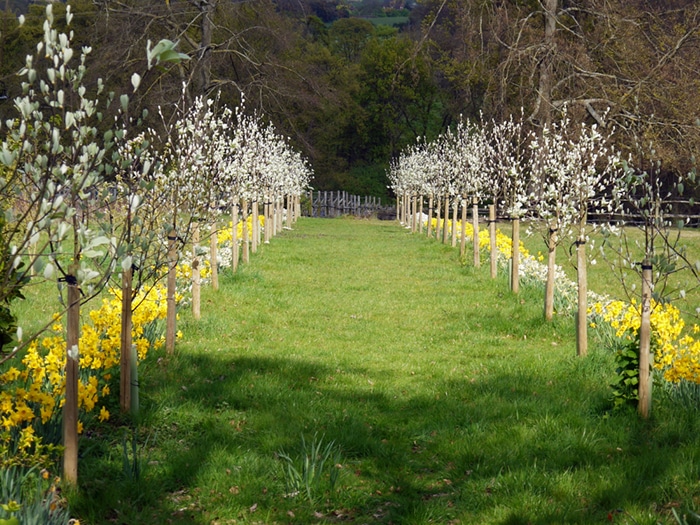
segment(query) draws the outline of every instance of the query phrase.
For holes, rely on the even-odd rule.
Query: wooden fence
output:
[[[304,207],[303,211],[305,215],[313,217],[336,217],[344,215],[351,215],[361,217],[365,217],[376,216],[386,211],[378,197],[351,195],[343,191],[312,191],[307,193],[308,205]]]

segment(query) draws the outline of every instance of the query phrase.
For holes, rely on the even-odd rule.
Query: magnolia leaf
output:
[[[120,101],[121,107],[123,112],[126,113],[128,108],[129,99],[128,95],[124,94],[123,93],[120,97]]]
[[[51,279],[54,273],[54,267],[52,263],[48,262],[45,267],[43,271],[43,275],[45,279]]]
[[[109,238],[105,236],[101,236],[91,239],[88,246],[90,247],[94,247],[103,245],[108,244],[111,242]]]
[[[102,257],[105,253],[103,251],[90,249],[85,250],[81,252],[82,257],[93,259],[94,258]]]
[[[101,275],[96,271],[88,268],[84,268],[78,271],[78,281],[81,283],[85,283]]]
[[[32,266],[33,267],[33,271],[37,274],[41,274],[44,270],[46,266],[46,261],[41,257],[37,257],[34,262]]]
[[[139,74],[135,72],[134,72],[131,77],[131,81],[134,91],[135,92],[138,88],[140,84],[141,80],[141,78]]]
[[[179,63],[180,61],[189,60],[190,57],[186,54],[175,51],[178,42],[173,42],[167,39],[162,39],[157,43],[155,47],[151,48],[151,41],[147,40],[147,56],[148,68],[151,69],[153,60],[155,60],[156,66],[161,62]]]
[[[12,167],[15,161],[16,157],[16,152],[12,151],[7,148],[6,144],[3,144],[3,148],[0,154],[0,159],[6,167]]]

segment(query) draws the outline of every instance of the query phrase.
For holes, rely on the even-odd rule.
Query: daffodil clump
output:
[[[218,232],[218,243],[220,247],[230,246],[232,239],[233,222],[229,221],[226,227]],[[245,224],[248,230],[248,239],[252,238],[253,230],[253,216],[248,216]],[[240,220],[237,225],[237,240],[240,242],[243,238],[243,232],[244,222]],[[265,219],[264,215],[258,215],[259,226],[264,229]]]
[[[30,344],[19,366],[12,366],[0,375],[0,466],[18,465],[23,466],[46,465],[54,447],[43,442],[44,434],[56,434],[56,428],[60,426],[60,409],[64,403],[66,347],[64,326],[60,317],[56,315],[48,334]],[[121,340],[121,296],[116,290],[110,298],[103,299],[101,306],[89,313],[89,321],[82,326],[79,343],[81,372],[78,388],[80,416],[95,415],[101,421],[109,420],[110,415],[103,401],[110,395],[110,384],[119,364]],[[164,340],[157,325],[166,315],[166,294],[163,287],[159,285],[137,295],[133,303],[138,306],[133,315],[132,338],[140,360],[145,359],[149,350],[161,346]],[[83,421],[78,422],[79,433],[83,431]]]
[[[226,227],[218,230],[217,235],[217,260],[218,268],[228,268],[232,266],[231,253],[231,249],[233,234],[233,224],[230,220]],[[192,255],[191,253],[181,259],[176,269],[177,273],[177,279],[183,285],[178,285],[178,290],[191,289],[192,270],[191,266],[192,260]],[[212,274],[209,250],[201,245],[200,274],[200,282],[204,284],[208,283]],[[251,239],[253,234],[253,217],[249,216],[245,222],[248,232],[248,239]],[[243,238],[244,221],[239,221],[237,227],[237,242],[241,242]],[[258,220],[261,231],[264,231],[265,218],[264,215],[259,215]]]
[[[497,229],[496,232],[496,242],[499,258],[510,259],[512,255],[512,239]],[[479,248],[489,250],[490,248],[490,234],[488,229],[481,229],[478,236],[479,240]],[[448,230],[451,234],[454,227],[458,236],[461,236],[462,228],[460,220],[454,225],[453,221],[448,220],[447,223]],[[470,243],[473,238],[473,226],[471,222],[467,222],[464,229],[466,238]],[[530,257],[529,252],[521,241],[520,244],[520,251],[521,257]],[[438,224],[438,219],[434,217],[430,220],[434,232],[437,228]],[[441,232],[443,230],[446,220],[440,219],[439,223]]]
[[[653,367],[662,374],[665,380],[671,383],[678,383],[682,381],[700,384],[700,339],[695,339],[696,334],[700,333],[700,327],[696,324],[688,329],[679,309],[669,303],[662,303],[652,300],[650,318],[652,337],[652,348],[654,355]],[[610,345],[621,345],[638,340],[641,321],[641,305],[633,298],[631,303],[620,301],[597,302],[589,310],[591,326],[604,330],[609,329],[608,341]]]

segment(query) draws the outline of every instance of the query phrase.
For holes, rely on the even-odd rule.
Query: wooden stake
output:
[[[550,321],[553,319],[554,305],[554,288],[555,284],[554,279],[554,274],[556,259],[557,235],[557,230],[550,229],[548,245],[548,268],[545,292],[545,305],[544,312],[546,321]]]
[[[210,250],[210,257],[211,275],[212,287],[214,291],[219,291],[218,264],[218,239],[216,222],[211,223]]]
[[[65,277],[69,287],[67,293],[68,301],[67,326],[65,378],[66,378],[65,393],[65,400],[63,410],[63,436],[64,454],[63,477],[65,482],[77,487],[78,475],[78,412],[79,348],[80,326],[80,290],[76,279],[77,269]]]
[[[478,205],[478,200],[475,196],[473,199],[472,213],[473,239],[473,257],[474,267],[480,267],[479,233]]]
[[[192,250],[193,254],[191,266],[192,276],[192,308],[193,318],[197,320],[201,319],[201,287],[200,264],[200,259],[198,254],[200,237],[200,227],[198,222],[195,222],[192,238]]]
[[[452,243],[451,245],[453,248],[456,247],[457,241],[457,233],[458,211],[458,201],[455,199],[453,203],[453,208],[452,231]]]
[[[168,265],[166,311],[166,350],[168,354],[172,354],[175,348],[176,330],[176,285],[177,249],[177,235],[173,228],[168,236]]]
[[[418,202],[418,211],[419,215],[418,224],[418,233],[422,235],[423,221],[423,195],[420,195]]]
[[[417,198],[414,193],[411,197],[411,229],[412,233],[416,233],[417,219]]]
[[[232,271],[234,274],[237,270],[239,261],[239,252],[238,235],[237,233],[239,221],[239,216],[238,204],[237,199],[234,199],[232,206],[232,244],[231,249],[232,267]]]
[[[466,232],[467,216],[466,197],[463,196],[461,202],[461,228],[460,253],[460,257],[465,257],[466,251]]]
[[[489,226],[490,248],[490,268],[491,278],[497,278],[497,254],[496,231],[496,220],[495,205],[491,204],[489,207]]]
[[[444,225],[442,235],[442,243],[447,245],[449,233],[449,212],[450,198],[449,194],[446,194],[444,204]]]
[[[588,327],[587,316],[587,263],[585,247],[586,241],[585,234],[582,234],[577,241],[577,268],[578,290],[577,329],[577,356],[586,356],[588,347],[587,342]]]
[[[429,211],[428,215],[427,236],[429,238],[431,238],[432,234],[432,223],[433,211],[434,199],[434,195],[432,192],[429,197]]]
[[[120,370],[120,407],[122,412],[127,413],[131,410],[131,372],[132,320],[132,289],[133,271],[131,267],[123,271],[122,276],[121,323]]]
[[[270,201],[269,197],[265,197],[264,205],[263,210],[263,214],[265,223],[264,232],[264,243],[269,244],[272,234],[274,230],[274,224],[272,208],[272,204]]]
[[[259,211],[259,207],[257,199],[252,202],[252,253],[257,253],[258,245],[260,241],[260,234]],[[267,227],[267,225],[264,226]]]
[[[518,217],[513,217],[512,226],[512,253],[511,276],[511,289],[513,293],[519,293],[519,271],[520,253],[519,246],[520,242],[519,238],[520,234],[520,222]]]
[[[248,211],[248,204],[246,200],[242,199],[241,203],[242,223],[243,221],[242,232],[242,246],[243,250],[242,255],[242,262],[246,264],[249,263],[250,252],[249,237],[248,220],[249,216]]]
[[[651,333],[650,319],[651,309],[652,277],[652,265],[649,259],[645,259],[642,264],[642,294],[641,315],[640,338],[639,373],[639,380],[638,389],[639,397],[638,412],[642,418],[646,418],[650,417],[652,396],[651,355],[650,351]]]
[[[440,241],[440,234],[442,226],[441,223],[441,199],[438,195],[436,203],[436,220],[435,237],[436,241]]]

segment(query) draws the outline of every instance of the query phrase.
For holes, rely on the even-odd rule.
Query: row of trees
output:
[[[625,154],[652,140],[664,165],[662,176],[687,172],[699,151],[697,84],[700,8],[693,0],[610,2],[606,0],[538,0],[490,2],[479,0],[423,0],[412,5],[409,23],[400,30],[375,26],[361,18],[319,19],[319,6],[339,14],[343,2],[309,0],[228,2],[191,0],[107,2],[77,1],[73,23],[80,30],[81,42],[95,47],[85,85],[92,90],[101,76],[108,89],[120,93],[130,89],[129,71],[143,66],[142,50],[148,39],[178,41],[181,50],[194,59],[150,77],[135,96],[139,106],[151,109],[180,99],[182,80],[188,81],[190,97],[220,89],[225,104],[236,107],[240,91],[248,93],[248,106],[262,109],[315,165],[315,187],[378,195],[386,192],[385,170],[391,158],[422,135],[432,139],[459,121],[459,114],[474,122],[483,117],[501,121],[523,108],[527,128],[540,131],[567,104],[572,122],[594,123],[611,131],[616,147]],[[15,26],[14,16],[2,22],[0,75],[11,98],[20,90],[14,74],[41,29],[42,18],[34,7],[22,29]]]
[[[138,291],[168,273],[166,348],[172,353],[175,340],[175,270],[182,245],[198,233],[200,222],[210,223],[213,239],[224,213],[233,216],[234,228],[252,212],[257,218],[259,201],[279,211],[284,197],[298,213],[298,196],[307,188],[311,172],[303,157],[270,125],[241,105],[232,111],[215,99],[197,96],[191,103],[185,94],[176,108],[160,112],[162,132],[149,130],[136,134],[144,115],[125,93],[119,97],[103,91],[102,81],[93,95],[84,84],[90,47],[75,51],[75,33],[56,29],[52,3],[47,5],[42,37],[22,70],[22,95],[14,99],[15,116],[5,122],[5,136],[0,147],[0,208],[3,218],[0,236],[2,331],[4,344],[15,337],[16,320],[9,307],[30,279],[56,281],[66,313],[66,400],[64,406],[64,479],[74,484],[77,479],[77,427],[80,308],[116,278],[122,291],[121,409],[130,408],[131,313],[137,305],[131,304]],[[156,45],[147,47],[147,72],[130,76],[132,94],[138,92],[145,78],[169,64],[177,65],[189,58],[164,39]],[[39,334],[25,334],[17,327],[15,348],[1,356],[2,362],[10,359]],[[73,14],[67,5],[64,22],[71,25]],[[247,238],[243,244],[243,261],[247,261]],[[254,250],[258,235],[252,236]]]
[[[399,215],[414,231],[422,229],[424,197],[428,196],[428,218],[432,218],[435,198],[439,228],[441,199],[444,205],[443,243],[447,240],[450,208],[456,225],[458,208],[462,210],[462,255],[464,255],[467,202],[473,202],[474,264],[479,266],[478,203],[488,203],[490,209],[492,277],[496,273],[495,225],[496,216],[513,221],[511,289],[518,292],[520,219],[536,220],[548,250],[547,278],[545,287],[544,314],[547,320],[553,319],[556,251],[561,242],[573,238],[576,246],[578,279],[577,337],[577,354],[587,354],[587,269],[586,245],[591,231],[587,224],[588,213],[598,213],[609,217],[608,230],[621,240],[625,236],[624,221],[631,216],[641,220],[645,234],[641,265],[637,255],[619,248],[630,246],[624,241],[609,246],[619,267],[638,268],[642,282],[642,309],[648,326],[652,291],[661,292],[668,273],[685,267],[697,277],[699,268],[686,258],[678,243],[671,238],[667,200],[671,194],[662,189],[659,164],[648,170],[634,166],[611,145],[609,134],[601,132],[597,125],[573,125],[564,111],[560,119],[545,127],[540,134],[526,131],[523,120],[510,119],[473,125],[460,123],[455,133],[447,132],[431,142],[422,141],[395,159],[388,174],[394,191],[399,195]],[[649,330],[641,337],[640,380],[640,412],[648,416],[650,399],[651,383],[649,379]],[[676,180],[676,191],[682,193],[682,181]],[[651,274],[652,262],[657,265],[657,273]],[[432,232],[428,222],[428,236]]]

